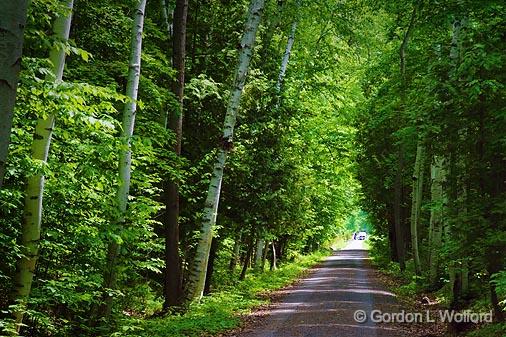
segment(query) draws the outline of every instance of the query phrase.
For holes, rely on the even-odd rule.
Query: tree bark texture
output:
[[[282,87],[282,86],[288,65],[291,52],[295,40],[295,36],[298,22],[297,23],[297,20],[292,23],[292,25],[290,33],[282,60],[280,70],[277,81],[276,86],[276,91],[279,95],[281,91]]]
[[[404,184],[403,180],[404,164],[404,147],[401,139],[399,140],[398,149],[398,161],[394,186],[394,218],[397,256],[399,261],[400,269],[405,270],[405,238],[403,208]],[[400,104],[401,104],[398,115],[398,119],[401,128],[403,123],[403,111],[405,107],[407,83],[406,74],[406,52],[411,33],[413,29],[418,8],[415,6],[413,10],[409,24],[404,34],[403,40],[399,49],[401,82],[400,91]]]
[[[411,227],[411,242],[416,275],[421,275],[421,265],[419,253],[418,238],[418,232],[420,219],[420,215],[423,192],[425,153],[425,149],[422,140],[418,140],[413,178],[412,201],[411,217],[410,221]]]
[[[165,195],[165,204],[166,208],[165,213],[162,219],[165,230],[165,261],[166,265],[164,278],[165,308],[181,304],[183,297],[182,282],[181,259],[179,253],[179,215],[180,211],[179,188],[178,182],[171,180],[166,182]],[[176,136],[176,142],[173,150],[178,157],[181,153],[184,90],[185,80],[186,31],[188,6],[188,0],[177,0],[174,12],[173,37],[173,67],[177,72],[176,80],[173,86],[173,92],[179,101],[178,110],[171,113],[169,119],[169,126]]]
[[[39,254],[39,243],[41,231],[42,211],[42,203],[45,178],[42,172],[27,178],[21,233],[21,243],[23,255],[17,262],[15,278],[14,300],[20,304],[23,309],[14,313],[16,328],[18,332],[23,319],[27,300],[30,294],[36,265]],[[46,119],[39,119],[36,124],[31,149],[32,159],[44,165],[47,163],[55,117],[51,112]],[[53,32],[57,39],[65,43],[69,37],[73,4],[73,0],[65,0],[60,3],[65,7],[66,12],[54,20]],[[62,81],[65,61],[65,53],[63,49],[55,46],[50,51],[49,57],[52,64],[52,74],[45,79],[57,83]]]
[[[431,167],[431,203],[432,203],[430,216],[429,239],[429,280],[431,285],[436,285],[438,281],[439,269],[439,258],[442,241],[443,223],[443,209],[445,200],[444,196],[443,187],[445,180],[444,160],[440,157],[435,157]]]
[[[118,218],[116,230],[119,234],[124,223],[128,200],[130,186],[132,158],[131,145],[135,122],[141,66],[142,38],[144,23],[146,0],[140,0],[137,4],[134,20],[131,33],[131,41],[128,78],[126,90],[126,95],[129,99],[125,105],[123,116],[121,140],[122,140],[122,149],[119,155],[119,175],[117,195]],[[105,290],[116,289],[117,267],[120,250],[120,245],[116,240],[112,240],[109,244],[103,283]],[[113,302],[113,296],[105,296],[105,302],[100,311],[100,316],[108,318],[111,313]]]
[[[13,116],[15,102],[21,62],[23,43],[23,34],[26,23],[28,0],[11,1],[2,1],[0,4],[0,122],[0,189],[2,188],[5,175]]]
[[[229,100],[225,117],[223,132],[222,145],[218,152],[217,159],[215,163],[205,203],[201,228],[201,235],[194,260],[191,267],[186,296],[189,301],[202,298],[211,241],[213,234],[213,227],[215,226],[224,170],[228,152],[232,149],[232,142],[239,104],[253,52],[253,48],[263,9],[265,5],[265,0],[252,0],[247,17],[245,31],[241,41],[241,49],[239,53],[239,61],[236,71],[234,83]]]

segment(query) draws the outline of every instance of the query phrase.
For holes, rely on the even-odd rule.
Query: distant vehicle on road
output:
[[[361,240],[365,240],[367,236],[367,233],[362,231],[363,232],[359,232],[356,237],[356,239]]]

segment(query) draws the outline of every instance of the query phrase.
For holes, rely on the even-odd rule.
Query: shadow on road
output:
[[[243,337],[268,337],[272,336],[287,337],[305,336],[309,337],[328,336],[351,337],[398,337],[406,335],[385,326],[379,326],[369,320],[364,323],[357,323],[354,318],[355,310],[363,310],[370,313],[373,309],[379,309],[385,312],[394,312],[398,306],[392,293],[384,290],[375,282],[372,269],[367,262],[368,258],[363,241],[352,241],[342,250],[336,251],[311,272],[312,273],[298,285],[285,291],[286,293],[281,302],[276,304],[255,329],[248,330],[239,335]]]

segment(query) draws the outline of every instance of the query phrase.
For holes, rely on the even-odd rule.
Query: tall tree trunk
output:
[[[286,72],[290,57],[292,48],[295,40],[295,36],[298,23],[296,19],[292,24],[291,30],[290,33],[282,60],[280,70],[277,81],[276,86],[276,91],[278,95],[281,93],[282,86]]]
[[[117,195],[117,199],[118,215],[116,233],[120,235],[124,223],[128,200],[130,186],[131,172],[131,141],[134,129],[137,106],[136,101],[137,101],[141,67],[142,37],[144,23],[146,0],[140,0],[137,5],[131,35],[131,43],[128,78],[126,90],[126,95],[129,99],[124,108],[121,139],[123,144],[119,157],[119,181]],[[108,289],[116,289],[117,269],[118,260],[120,249],[120,244],[115,240],[111,240],[109,244],[103,283],[106,294]],[[100,311],[100,316],[108,318],[112,312],[113,297],[105,294],[105,302]]]
[[[396,235],[396,247],[401,271],[405,269],[405,242],[404,227],[403,206],[404,184],[403,180],[404,164],[404,147],[402,143],[402,139],[399,139],[398,152],[398,163],[394,186],[394,220]],[[418,8],[418,4],[414,6],[409,24],[406,30],[399,50],[400,62],[400,73],[401,77],[400,96],[401,105],[398,112],[398,120],[402,129],[403,124],[403,110],[405,109],[406,99],[407,80],[406,75],[406,52],[408,44],[414,25]]]
[[[23,248],[23,256],[18,261],[15,276],[15,282],[14,299],[22,305],[22,309],[26,307],[26,303],[30,293],[36,265],[39,254],[39,243],[41,230],[42,210],[42,203],[45,178],[43,174],[38,174],[28,177],[25,193],[25,198],[23,214],[23,219],[21,231],[21,244]],[[47,118],[38,120],[36,124],[33,140],[31,147],[32,159],[39,161],[45,164],[47,161],[54,124],[55,115],[51,113]],[[70,29],[73,4],[73,0],[65,0],[60,3],[65,7],[66,12],[55,20],[53,27],[54,34],[59,41],[64,42],[68,40]],[[53,74],[47,76],[47,80],[57,83],[62,81],[65,61],[65,53],[63,48],[54,46],[51,50],[49,55],[52,66],[52,70]],[[19,330],[24,314],[24,309],[14,312],[15,321],[17,325],[16,329]]]
[[[171,1],[164,0],[160,0],[160,3],[162,20],[168,35],[169,40],[173,37],[173,25],[174,11],[172,7],[173,6],[170,6]]]
[[[181,264],[179,252],[179,187],[178,182],[172,180],[167,182],[167,186],[164,192],[166,195],[166,211],[162,219],[165,229],[165,262],[166,266],[165,271],[164,293],[165,297],[164,308],[179,305],[183,298]],[[174,147],[174,151],[178,157],[181,153],[184,90],[185,76],[186,34],[188,4],[188,0],[177,0],[174,15],[173,66],[177,73],[177,77],[173,87],[173,91],[179,102],[179,109],[171,114],[169,118],[169,126],[176,136],[176,143]]]
[[[239,280],[244,280],[246,275],[247,269],[251,259],[253,250],[253,241],[252,238],[248,244],[248,248],[245,259],[244,260],[243,267],[240,275]]]
[[[270,270],[272,271],[277,269],[277,259],[275,243],[274,240],[271,244],[271,253],[272,253],[271,257],[271,261]]]
[[[260,270],[263,272],[265,269],[265,264],[267,256],[269,249],[269,247],[268,242],[266,245],[264,240],[264,246],[262,256]]]
[[[429,283],[434,286],[438,283],[439,267],[439,258],[442,241],[443,223],[443,209],[445,201],[443,187],[445,181],[444,160],[440,157],[435,157],[431,166],[431,203],[432,203],[430,215],[429,242]]]
[[[264,270],[260,268],[263,266],[262,265],[262,259],[265,242],[265,240],[261,238],[260,237],[257,241],[254,263],[255,269],[260,270]]]
[[[174,9],[172,5],[172,0],[160,0],[160,4],[161,16],[162,22],[167,33],[167,37],[169,42],[173,42],[173,33],[174,13]],[[168,123],[169,111],[167,110],[162,113],[160,117],[161,122],[164,127],[167,127]],[[171,64],[173,64],[173,53],[167,53]]]
[[[232,90],[229,101],[225,118],[223,135],[221,147],[218,152],[217,160],[215,164],[208,191],[204,209],[201,230],[201,235],[194,260],[191,267],[186,296],[188,300],[201,299],[203,291],[210,246],[217,215],[221,186],[227,154],[234,147],[232,142],[239,104],[253,52],[253,47],[257,31],[265,3],[265,0],[252,0],[249,8],[244,35],[241,41],[241,49],[239,53],[239,61]]]
[[[399,265],[402,272],[405,268],[405,262],[404,239],[404,233],[402,219],[401,215],[402,209],[402,182],[403,160],[403,156],[402,145],[399,145],[398,156],[398,164],[394,186],[394,218],[395,238],[396,242],[395,243]]]
[[[423,192],[425,154],[425,150],[422,139],[418,140],[413,179],[412,204],[411,215],[411,241],[416,275],[421,275],[421,267],[418,243],[418,233],[420,218],[420,214]]]
[[[232,252],[232,256],[229,265],[229,269],[230,271],[234,271],[238,261],[240,253],[240,248],[242,233],[239,233],[239,234],[234,243],[233,251]]]
[[[451,179],[448,188],[447,186],[448,212],[444,216],[459,216],[459,213],[467,213],[467,208],[458,209],[458,203],[459,195],[464,195],[465,200],[466,188],[461,185],[463,184],[457,177],[457,167],[460,165],[465,166],[465,164],[459,157],[460,154],[454,149],[454,144],[450,144],[449,149],[449,176]],[[468,274],[467,257],[465,254],[462,260],[458,261],[452,261],[448,266],[450,282],[450,286],[452,290],[452,298],[450,306],[451,309],[458,308],[464,295],[467,291],[468,281]],[[462,29],[467,20],[466,16],[461,18],[457,17],[453,22],[452,33],[452,37],[449,56],[451,67],[448,76],[450,82],[458,81],[456,74],[460,61],[460,56],[462,49]],[[459,125],[453,125],[455,132],[452,139],[457,139],[461,136],[466,137],[467,132],[466,128]],[[452,238],[458,241],[464,238],[456,232],[455,237],[450,231],[449,226],[446,226],[443,233],[446,238]],[[459,169],[466,171],[465,167]],[[452,210],[455,214],[451,214]]]
[[[398,256],[397,253],[398,253],[396,245],[397,241],[396,236],[396,232],[395,225],[393,217],[393,204],[392,204],[387,208],[392,208],[392,209],[386,212],[385,218],[387,219],[388,227],[388,237],[389,241],[390,257],[393,262],[399,262]]]
[[[0,4],[0,122],[0,189],[2,188],[6,169],[13,115],[20,69],[23,44],[23,35],[27,14],[27,0],[9,1],[2,1]]]

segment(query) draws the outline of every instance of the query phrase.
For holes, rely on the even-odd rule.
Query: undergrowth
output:
[[[245,279],[227,287],[216,291],[209,296],[204,297],[200,303],[195,303],[183,314],[150,319],[143,319],[125,318],[122,324],[121,333],[113,336],[129,337],[138,336],[177,337],[206,336],[216,334],[240,326],[240,315],[248,313],[255,307],[268,302],[267,297],[261,295],[281,288],[288,285],[301,276],[304,271],[318,263],[325,256],[329,254],[328,250],[323,250],[306,256],[298,256],[292,261],[283,265],[275,271],[267,271],[263,273],[253,273],[249,275]]]
[[[384,252],[389,252],[388,243],[385,239],[379,239],[373,237],[370,241],[370,256],[374,267],[382,273],[392,279],[395,284],[388,287],[402,302],[411,303],[416,299],[428,294],[431,299],[436,301],[442,308],[449,308],[451,298],[451,294],[447,280],[441,288],[435,291],[431,291],[426,279],[415,274],[414,264],[413,260],[406,261],[406,267],[404,271],[401,271],[398,263],[391,261],[389,256]],[[466,337],[506,337],[506,323],[494,323],[492,324],[482,324],[474,327],[474,330],[470,331],[465,334]],[[482,292],[481,295],[473,299],[472,303],[468,303],[468,310],[475,312],[487,312],[491,309],[490,306],[487,292]]]

